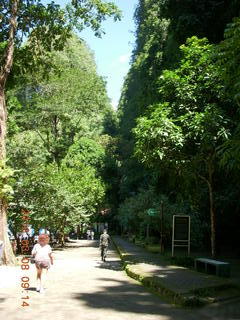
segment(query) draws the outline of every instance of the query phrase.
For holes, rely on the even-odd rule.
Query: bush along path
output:
[[[231,299],[238,297],[240,297],[240,289],[231,278],[221,278],[214,276],[197,272],[183,267],[172,265],[165,257],[147,252],[148,251],[120,237],[116,237],[111,238],[123,262],[124,267],[127,274],[155,292],[168,299],[171,303],[183,306],[200,306],[209,303]]]

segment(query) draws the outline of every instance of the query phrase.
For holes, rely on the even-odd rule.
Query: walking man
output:
[[[110,236],[108,234],[106,229],[104,229],[104,230],[100,237],[100,245],[101,255],[102,261],[106,262],[106,257],[108,248],[110,241]]]

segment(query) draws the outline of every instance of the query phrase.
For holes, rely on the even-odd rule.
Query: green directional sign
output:
[[[147,210],[147,214],[150,216],[155,216],[159,213],[158,212],[156,209],[152,208],[151,208]]]

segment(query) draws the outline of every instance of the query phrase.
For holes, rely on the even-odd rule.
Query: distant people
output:
[[[87,237],[87,240],[90,240],[91,238],[91,231],[88,229],[86,233]]]
[[[77,239],[77,235],[75,231],[73,229],[69,234],[69,238],[72,239]]]
[[[27,233],[28,232],[24,232],[21,234],[21,238],[19,239],[24,240],[28,240],[29,236]]]
[[[50,267],[50,262],[53,266],[53,263],[52,250],[49,244],[49,236],[46,234],[40,234],[38,238],[38,243],[34,245],[32,252],[32,255],[34,258],[37,271],[37,284],[36,291],[41,292],[39,293],[44,293],[44,280],[46,281],[47,280],[42,278],[44,277],[46,278],[47,272]],[[44,275],[45,272],[45,277]]]
[[[94,236],[95,234],[93,229],[91,232],[91,240],[94,240]]]
[[[35,234],[37,235],[34,235],[34,244],[38,243],[38,241],[39,235]]]
[[[53,233],[51,233],[50,238],[50,242],[54,248],[55,245],[57,245],[57,239]]]
[[[33,228],[32,227],[32,226],[27,227],[29,228],[28,235],[31,239],[33,237],[35,232]]]
[[[106,259],[107,253],[110,241],[110,236],[108,234],[106,229],[104,229],[104,230],[100,237],[100,245],[101,255],[102,261],[104,261],[105,263]]]

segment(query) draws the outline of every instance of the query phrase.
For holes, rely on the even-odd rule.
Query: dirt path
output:
[[[48,276],[49,280],[46,292],[42,294],[35,292],[35,267],[31,265],[31,269],[22,273],[30,278],[29,302],[30,306],[24,307],[21,306],[22,301],[21,297],[25,296],[20,286],[21,271],[17,268],[8,268],[0,267],[0,318],[7,320],[28,320],[32,319],[43,320],[78,320],[127,320],[131,319],[146,320],[188,320],[203,319],[202,315],[198,317],[196,313],[191,310],[185,310],[176,308],[164,302],[158,297],[152,294],[136,282],[128,277],[121,269],[120,260],[113,250],[109,252],[108,262],[102,263],[99,259],[99,251],[96,246],[96,242],[88,241],[76,241],[67,248],[63,250],[59,250],[55,251],[55,264],[50,271]],[[210,319],[205,312],[204,319]]]

